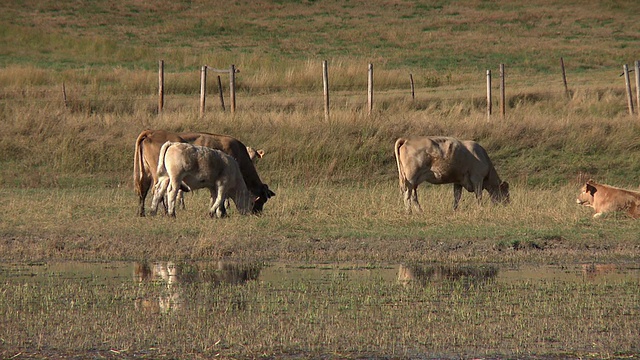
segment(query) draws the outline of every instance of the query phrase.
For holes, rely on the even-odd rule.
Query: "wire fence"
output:
[[[492,105],[504,105],[507,110],[520,100],[538,101],[557,98],[571,98],[571,94],[578,89],[606,87],[622,98],[622,104],[626,101],[630,114],[634,113],[640,103],[640,92],[638,60],[634,69],[628,70],[625,64],[622,77],[619,70],[611,69],[610,79],[598,79],[594,81],[583,75],[567,81],[563,66],[556,79],[550,80],[551,76],[547,74],[528,75],[521,69],[516,68],[512,75],[507,65],[504,76],[498,79],[485,80],[484,74],[478,73],[478,82],[468,81],[469,75],[462,81],[457,81],[455,76],[428,76],[424,79],[407,72],[405,81],[388,81],[376,82],[375,75],[370,74],[369,83],[333,84],[329,82],[328,91],[331,101],[330,108],[351,106],[361,108],[363,104],[375,108],[380,102],[391,101],[416,102],[434,100],[450,103],[470,101],[477,102],[484,98],[490,114]],[[121,110],[132,111],[132,107],[142,106],[150,111],[158,101],[158,83],[145,85],[136,84],[133,91],[130,87],[118,88],[112,84],[102,86],[94,84],[74,84],[64,83],[57,86],[27,86],[21,89],[0,89],[0,104],[7,106],[12,103],[54,106],[58,105],[82,111],[116,111]],[[235,90],[238,94],[241,112],[243,99],[254,108],[256,102],[267,103],[270,99],[276,103],[293,99],[309,104],[316,104],[320,110],[326,101],[320,74],[317,83],[291,84],[270,84],[264,85],[242,81],[242,75],[238,75]],[[218,74],[218,81],[207,81],[203,87],[194,80],[186,85],[183,81],[177,88],[168,81],[162,95],[170,106],[157,112],[171,110],[171,104],[194,102],[193,109],[203,108],[202,99],[207,101],[206,111],[226,111],[224,103],[228,101],[231,87],[226,81],[221,82]],[[633,82],[629,77],[635,70],[635,100],[632,87]],[[498,91],[502,92],[498,97],[492,94]],[[203,88],[207,95],[202,97]],[[341,74],[332,74],[337,78]]]

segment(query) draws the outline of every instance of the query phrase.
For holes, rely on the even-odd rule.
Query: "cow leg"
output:
[[[453,184],[454,201],[453,205],[453,209],[454,211],[457,210],[458,206],[462,193],[462,185],[458,184]]]
[[[175,208],[177,195],[180,188],[180,186],[181,180],[177,181],[171,181],[169,187],[167,199],[167,209],[169,216],[174,217],[176,217]]]
[[[408,188],[403,191],[402,192],[403,201],[405,206],[405,211],[408,215],[409,214],[411,213],[411,205],[412,207],[411,200],[411,192],[412,192],[411,188]]]
[[[483,181],[481,178],[479,181],[475,182],[474,190],[477,201],[480,206],[481,202],[483,194]]]
[[[421,213],[423,211],[420,204],[419,204],[417,192],[417,185],[415,186],[413,186],[411,191],[412,193],[411,197],[411,201],[416,211],[416,212]]]
[[[179,190],[177,195],[177,199],[176,201],[178,206],[183,210],[185,210],[184,196],[184,192],[181,190]]]
[[[167,189],[169,185],[169,178],[160,181],[155,185],[153,195],[151,206],[151,215],[156,216],[159,202],[165,202],[164,200]]]
[[[217,186],[214,192],[214,189],[210,189],[211,195],[211,200],[212,204],[209,213],[211,217],[216,217],[221,218],[226,216],[226,211],[224,205],[225,198],[224,194],[224,190],[225,190],[224,186]]]
[[[422,212],[422,209],[418,201],[417,190],[417,186],[409,185],[403,192],[403,198],[405,206],[405,211],[410,214],[413,207],[418,213]]]
[[[209,215],[212,217],[216,217],[221,218],[226,216],[226,208],[224,208],[224,207],[213,210],[217,197],[217,190],[213,189],[209,189],[210,191],[210,208]]]
[[[139,196],[139,205],[138,214],[141,218],[145,216],[145,201],[148,193],[151,187],[151,183],[150,179],[142,179],[140,189],[141,190]]]

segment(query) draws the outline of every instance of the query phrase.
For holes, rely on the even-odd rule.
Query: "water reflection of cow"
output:
[[[582,264],[582,269],[583,277],[589,280],[593,280],[597,277],[603,275],[616,271],[617,269],[616,265],[612,264]]]
[[[166,261],[153,263],[143,262],[135,262],[133,271],[134,281],[142,284],[152,284],[161,286],[145,286],[135,301],[135,308],[155,313],[177,310],[184,306],[183,287],[192,284],[205,284],[213,287],[223,284],[239,285],[258,278],[262,267],[257,264],[239,264],[220,261],[204,265],[180,263]]]
[[[459,265],[430,265],[408,264],[399,265],[397,281],[404,285],[410,285],[414,284],[423,286],[433,282],[453,282],[460,281],[468,285],[485,282],[494,279],[498,273],[498,267],[491,265],[485,265],[477,266],[469,265],[465,266]]]

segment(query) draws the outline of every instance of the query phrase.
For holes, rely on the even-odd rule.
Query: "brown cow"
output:
[[[470,192],[474,192],[479,203],[481,201],[483,190],[487,190],[493,202],[509,203],[509,184],[501,181],[491,161],[484,148],[474,141],[463,141],[450,137],[428,137],[400,138],[395,142],[394,151],[398,168],[400,187],[403,195],[406,211],[410,214],[412,205],[417,211],[422,212],[417,195],[417,186],[425,181],[434,184],[453,184],[454,196],[453,210],[457,209],[463,188]]]
[[[163,200],[168,191],[167,202],[168,214],[175,217],[175,207],[178,190],[186,185],[189,190],[208,188],[211,194],[211,208],[209,212],[211,216],[224,217],[226,212],[223,204],[227,198],[231,198],[242,215],[251,212],[255,199],[248,190],[244,181],[237,162],[233,157],[219,150],[208,147],[179,142],[173,142],[167,141],[162,147],[160,151],[157,171],[158,181],[155,188],[152,203],[152,216],[156,213],[159,202]]]
[[[640,192],[633,191],[596,183],[592,180],[588,180],[583,187],[577,199],[577,204],[592,207],[595,211],[594,218],[600,217],[607,212],[623,211],[631,217],[636,218],[640,218]]]
[[[249,190],[258,198],[254,205],[253,212],[260,213],[263,209],[264,203],[271,197],[276,195],[261,180],[250,158],[245,145],[237,139],[229,136],[195,132],[185,133],[175,133],[162,130],[144,130],[139,135],[135,144],[133,177],[135,190],[139,197],[139,216],[145,216],[145,200],[149,191],[157,182],[157,167],[160,148],[166,141],[179,142],[187,142],[220,150],[232,156],[238,163],[245,182]]]

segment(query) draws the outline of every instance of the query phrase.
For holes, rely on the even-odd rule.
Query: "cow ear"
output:
[[[266,199],[268,199],[276,195],[273,191],[270,190],[267,184],[263,184],[263,194],[261,195],[265,196]]]
[[[597,191],[596,187],[591,184],[592,183],[587,182],[586,187],[586,192],[593,196]]]

